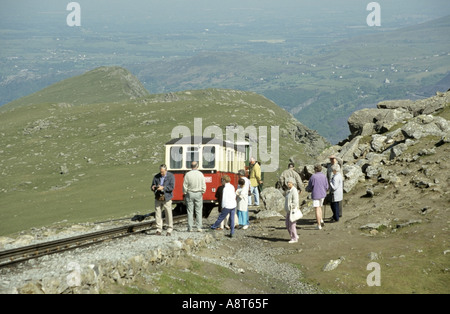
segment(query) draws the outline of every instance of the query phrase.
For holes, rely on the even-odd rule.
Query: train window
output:
[[[202,167],[205,169],[211,169],[215,168],[216,151],[214,146],[207,146],[203,147],[202,155],[203,157]]]
[[[192,147],[188,147],[186,153],[186,168],[191,168],[191,163],[194,161],[199,161],[199,151],[198,147],[194,147],[190,146]]]
[[[170,168],[173,169],[181,169],[183,164],[182,162],[183,160],[183,147],[177,146],[173,146],[175,147],[171,147],[170,154]]]

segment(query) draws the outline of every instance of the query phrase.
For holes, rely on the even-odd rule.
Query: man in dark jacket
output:
[[[175,178],[173,174],[167,171],[167,166],[163,164],[160,167],[160,172],[155,176],[153,180],[151,189],[155,192],[155,214],[156,224],[157,230],[156,235],[161,235],[163,227],[162,215],[162,211],[165,210],[165,214],[166,222],[168,226],[167,232],[167,236],[171,236],[173,229],[172,202],[173,195],[173,191],[175,186]]]

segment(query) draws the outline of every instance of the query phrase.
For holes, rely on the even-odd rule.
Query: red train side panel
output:
[[[221,179],[224,175],[228,175],[231,179],[231,183],[237,188],[238,180],[239,178],[237,174],[228,172],[202,171],[204,175],[206,183],[206,190],[203,196],[204,203],[215,203],[216,201],[215,192],[216,194],[217,189],[221,184]],[[175,177],[175,187],[173,200],[172,200],[174,204],[181,203],[183,202],[183,187],[184,177],[187,172],[185,171],[172,172]]]

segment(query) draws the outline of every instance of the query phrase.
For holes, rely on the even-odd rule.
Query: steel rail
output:
[[[156,223],[155,219],[150,221],[137,223],[113,228],[105,230],[88,233],[82,235],[65,238],[17,248],[8,250],[0,251],[0,268],[40,257],[53,254],[101,243],[110,240],[115,239],[150,230]],[[173,216],[174,223],[179,223],[187,219],[187,215]]]

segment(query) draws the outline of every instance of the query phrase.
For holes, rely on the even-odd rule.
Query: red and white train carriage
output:
[[[183,183],[185,174],[191,170],[191,165],[192,161],[196,161],[200,164],[198,170],[204,174],[206,185],[206,191],[203,196],[203,216],[208,217],[212,209],[217,206],[216,193],[217,189],[221,184],[221,178],[225,175],[230,176],[232,184],[237,188],[238,178],[238,171],[242,169],[248,169],[249,160],[251,152],[250,146],[248,142],[236,143],[231,143],[219,139],[192,136],[174,139],[165,144],[165,160],[168,170],[174,174],[176,183],[172,202],[176,205],[175,212],[181,213],[186,211],[183,192]]]

